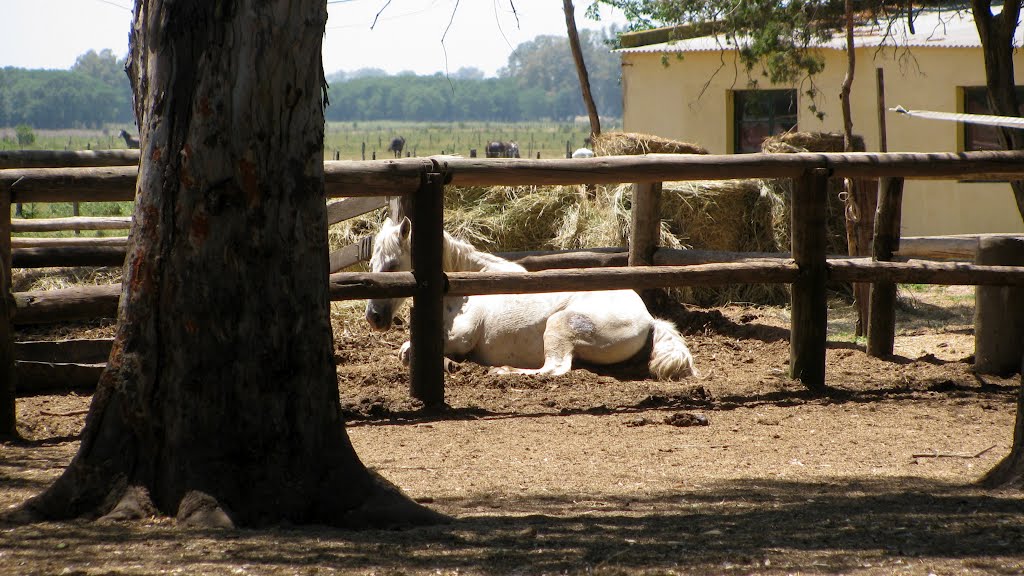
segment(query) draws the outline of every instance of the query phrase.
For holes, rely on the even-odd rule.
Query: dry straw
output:
[[[89,285],[102,285],[115,284],[121,282],[122,276],[122,267],[58,267],[56,268],[13,268],[12,273],[12,292],[65,289]]]
[[[708,150],[696,144],[677,141],[657,136],[637,133],[612,132],[599,135],[593,141],[594,153],[600,156],[637,155],[653,153],[678,154],[708,154]]]
[[[455,236],[468,240],[481,249],[494,252],[627,246],[630,230],[631,184],[598,187],[591,198],[577,186],[523,187],[449,187],[445,197],[446,229]],[[736,252],[788,252],[791,187],[790,181],[747,179],[743,180],[670,182],[663,183],[661,246]],[[784,285],[743,285],[685,288],[671,291],[675,300],[706,306],[738,302],[781,305],[788,301],[788,287]],[[706,153],[700,146],[639,134],[610,133],[595,139],[594,148],[599,154]],[[796,133],[765,141],[766,152],[831,151],[843,145],[841,135]],[[331,228],[332,250],[343,246],[376,229],[385,212],[379,211]],[[836,185],[829,194],[829,253],[846,253],[843,208]]]
[[[844,148],[842,133],[825,133],[793,132],[767,138],[762,144],[762,150],[767,153],[842,152]],[[826,231],[827,253],[832,254],[848,254],[846,231],[845,204],[843,198],[844,189],[840,179],[830,180],[827,196],[827,227]],[[775,226],[777,242],[787,250],[789,245],[790,211],[792,192],[792,181],[785,179],[767,179],[762,182],[776,196],[781,197],[783,210],[777,215],[778,221]],[[854,135],[854,151],[863,151],[865,147],[863,137]]]

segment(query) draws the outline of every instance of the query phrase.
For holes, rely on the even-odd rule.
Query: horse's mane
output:
[[[518,264],[488,253],[477,250],[471,243],[455,238],[445,231],[444,236],[444,245],[443,268],[447,272],[466,271],[525,271],[525,268]]]

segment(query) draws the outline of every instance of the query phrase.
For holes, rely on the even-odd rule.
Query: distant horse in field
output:
[[[399,136],[392,139],[387,149],[387,151],[393,152],[395,158],[401,157],[406,141],[404,137]]]
[[[594,364],[608,365],[628,361],[651,342],[648,369],[655,378],[666,380],[698,375],[692,356],[681,335],[671,322],[652,317],[639,295],[634,290],[606,290],[602,291],[501,295],[481,295],[445,298],[443,321],[445,354],[496,367],[496,373],[561,375],[569,371],[574,358]],[[397,225],[389,217],[375,236],[370,264],[373,272],[409,271],[411,267],[411,221],[405,217]],[[444,232],[443,267],[445,271],[491,271],[526,272],[522,266],[476,249],[469,243],[456,239]],[[376,330],[388,330],[404,298],[369,300],[366,309],[367,322]],[[409,363],[411,343],[405,342],[399,352],[401,361]]]
[[[140,143],[138,139],[130,135],[126,130],[122,129],[119,133],[119,137],[124,139],[125,143],[128,148],[137,149],[140,147]]]
[[[485,150],[486,157],[491,158],[520,158],[520,151],[517,143],[513,141],[514,142],[491,141],[486,145]]]

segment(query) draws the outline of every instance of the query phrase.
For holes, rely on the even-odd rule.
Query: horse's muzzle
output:
[[[368,305],[366,311],[366,319],[371,328],[378,331],[384,331],[390,329],[392,322],[392,315],[390,310],[384,310],[376,306]]]

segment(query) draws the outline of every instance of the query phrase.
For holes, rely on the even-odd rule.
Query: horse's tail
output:
[[[653,345],[649,362],[649,372],[659,380],[676,380],[691,376],[701,376],[694,364],[692,355],[675,325],[666,320],[653,319]]]

